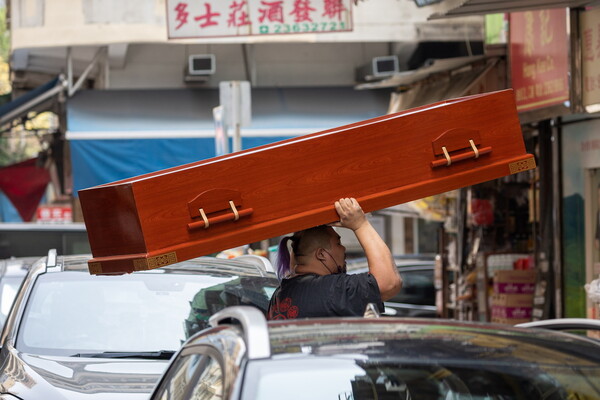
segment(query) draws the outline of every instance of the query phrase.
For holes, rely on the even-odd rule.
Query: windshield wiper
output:
[[[151,359],[163,359],[168,360],[174,355],[175,351],[159,350],[161,351],[139,352],[110,352],[110,351],[99,353],[78,353],[70,356],[73,357],[96,358],[128,358]]]

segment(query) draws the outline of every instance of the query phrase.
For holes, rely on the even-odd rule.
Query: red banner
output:
[[[563,103],[569,100],[569,82],[568,77],[569,71],[568,46],[569,36],[567,30],[568,9],[562,9],[544,10],[530,11],[510,14],[510,53],[512,80],[512,86],[515,91],[517,108],[519,112],[546,107]]]
[[[45,168],[37,166],[37,158],[35,158],[15,164],[0,168],[0,188],[10,200],[19,213],[23,221],[27,222],[31,221],[50,181],[50,177],[49,173]]]

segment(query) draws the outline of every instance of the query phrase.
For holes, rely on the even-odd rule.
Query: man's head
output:
[[[322,225],[294,233],[294,235],[283,239],[279,247],[278,275],[284,278],[296,264],[304,264],[323,265],[329,273],[334,273],[345,272],[345,247],[341,245],[340,237],[331,226]],[[287,240],[291,240],[291,247],[292,253],[290,258],[287,249]]]

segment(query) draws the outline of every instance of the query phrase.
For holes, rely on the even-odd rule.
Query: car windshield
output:
[[[391,361],[375,362],[346,359],[322,358],[308,358],[303,360],[291,359],[272,361],[255,361],[249,364],[243,399],[264,400],[279,399],[284,395],[287,400],[302,399],[436,399],[444,400],[533,399],[596,399],[600,397],[600,365],[585,363],[570,365],[548,364],[529,364],[517,365],[498,362],[446,362],[442,364],[430,363],[426,365]]]
[[[175,351],[194,332],[208,326],[207,321],[211,314],[227,306],[241,304],[253,304],[265,310],[273,289],[263,277],[241,277],[233,275],[181,273],[137,273],[115,277],[107,276],[93,276],[86,272],[66,271],[67,272],[42,274],[38,277],[26,308],[17,336],[16,348],[26,353],[56,355],[90,354],[108,352],[142,352]]]

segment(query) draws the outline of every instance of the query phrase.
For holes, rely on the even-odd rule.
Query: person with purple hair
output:
[[[330,225],[322,225],[297,232],[282,239],[279,245],[276,270],[281,283],[271,298],[267,315],[269,320],[317,317],[354,316],[363,316],[368,303],[374,303],[383,312],[383,301],[393,297],[401,289],[402,281],[393,260],[390,250],[368,220],[357,200],[353,198],[343,198],[335,202],[335,208],[341,220],[333,225],[351,229],[354,233],[363,249],[369,266],[369,273],[346,275],[345,248],[341,243],[340,237]]]

